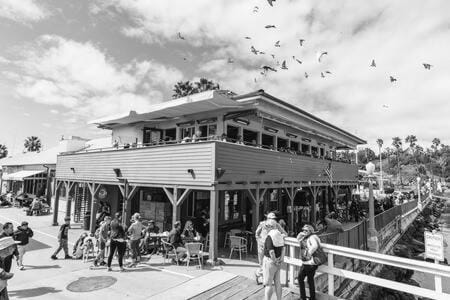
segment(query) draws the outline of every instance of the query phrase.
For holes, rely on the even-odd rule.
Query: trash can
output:
[[[83,229],[85,230],[89,230],[90,226],[90,212],[86,212],[84,217],[83,224]]]

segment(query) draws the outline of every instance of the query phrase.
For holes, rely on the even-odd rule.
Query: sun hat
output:
[[[271,212],[269,213],[268,213],[266,218],[269,219],[277,219],[276,215],[274,214],[276,213]]]

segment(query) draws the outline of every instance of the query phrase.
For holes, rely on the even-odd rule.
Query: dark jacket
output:
[[[14,232],[13,236],[14,240],[19,241],[21,246],[27,245],[29,242],[29,238],[33,237],[33,232],[29,227],[26,229],[25,230],[22,226],[18,226],[16,231]]]
[[[118,239],[126,239],[125,230],[123,226],[116,220],[113,220],[110,225],[110,235],[111,239],[115,240]]]
[[[179,229],[172,229],[169,234],[169,243],[171,243],[175,248],[184,246],[183,245],[183,241],[181,237],[181,230]]]

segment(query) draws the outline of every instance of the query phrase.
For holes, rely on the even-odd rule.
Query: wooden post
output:
[[[97,208],[97,200],[95,196],[95,183],[92,183],[92,186],[89,182],[88,184],[87,182],[89,190],[91,194],[91,208],[90,223],[90,227],[89,229],[91,233],[95,233]]]
[[[70,193],[71,187],[72,186],[69,182],[65,182],[66,196],[65,194],[66,202],[66,217],[70,217],[71,205]]]
[[[128,180],[126,179],[124,179],[123,199],[122,216],[122,224],[125,225],[127,224],[128,214],[129,198],[128,200],[129,188]]]
[[[218,211],[219,205],[219,192],[214,190],[210,191],[210,227],[209,232],[210,236],[209,255],[209,260],[212,265],[214,265],[218,255],[218,220],[219,216]]]
[[[435,281],[435,291],[439,293],[442,293],[442,276],[440,275],[436,275],[436,273],[434,277]],[[436,260],[435,258],[435,264],[439,264],[439,260]]]
[[[288,286],[292,288],[293,287],[295,287],[294,282],[295,284],[295,280],[294,271],[295,269],[293,264],[291,263],[290,262],[288,269],[289,267],[289,281]],[[291,245],[289,247],[289,257],[293,258],[294,256],[295,258],[295,247]]]
[[[58,214],[59,206],[60,188],[61,182],[56,182],[55,200],[54,205],[53,217],[53,221],[52,225],[54,226],[58,226]]]
[[[173,201],[172,206],[173,204],[172,223],[174,226],[175,222],[180,221],[179,219],[180,215],[180,210],[178,204],[177,206],[178,194],[178,188],[174,188],[173,191]]]
[[[334,275],[330,273],[328,275],[328,293],[330,296],[334,296]],[[334,268],[334,256],[332,253],[328,253],[328,267],[330,268]]]

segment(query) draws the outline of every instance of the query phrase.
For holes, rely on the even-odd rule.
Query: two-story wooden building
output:
[[[91,213],[91,231],[95,226],[95,214],[103,206],[109,206],[112,213],[122,210],[126,221],[132,213],[139,212],[147,219],[154,219],[163,230],[169,230],[174,221],[198,217],[201,212],[209,213],[210,258],[217,258],[217,246],[223,243],[223,236],[229,229],[237,227],[253,231],[267,210],[276,210],[288,222],[290,230],[296,231],[303,222],[315,222],[320,213],[335,209],[333,199],[347,196],[357,183],[357,166],[348,162],[336,161],[335,151],[341,149],[354,149],[365,141],[292,105],[260,91],[238,96],[224,91],[209,91],[154,105],[149,111],[143,112],[132,111],[128,114],[106,118],[94,122],[98,127],[112,131],[111,148],[61,154],[58,158],[56,171],[57,189],[65,185],[69,198],[85,204],[78,206]]]

